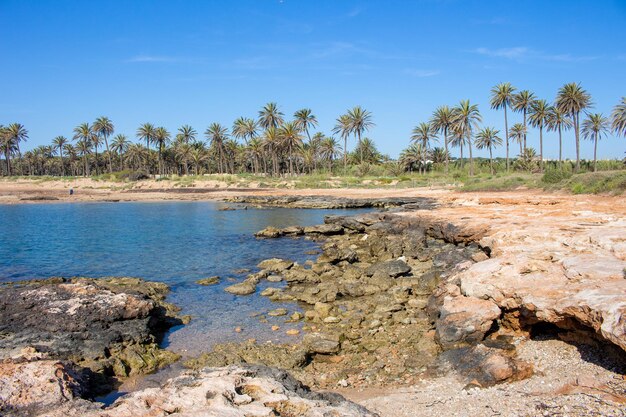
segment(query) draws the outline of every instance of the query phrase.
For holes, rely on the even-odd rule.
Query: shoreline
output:
[[[490,250],[491,258],[480,261],[454,276],[462,281],[454,285],[462,290],[462,294],[448,293],[444,295],[460,301],[466,298],[494,300],[502,309],[505,302],[494,297],[494,288],[485,288],[494,282],[489,280],[500,271],[507,273],[519,273],[532,279],[533,275],[554,277],[554,282],[548,280],[551,290],[566,291],[574,285],[587,285],[593,288],[601,282],[612,282],[619,286],[612,289],[619,291],[621,282],[614,277],[616,268],[596,270],[593,262],[626,262],[626,245],[623,237],[626,232],[626,222],[622,221],[626,212],[626,200],[621,197],[591,196],[573,196],[526,192],[486,193],[459,193],[447,191],[436,196],[437,206],[424,209],[419,208],[394,214],[428,226],[429,222],[448,222],[461,228],[455,231],[470,240],[479,240]],[[536,355],[545,355],[548,360],[536,369],[545,373],[517,382],[506,382],[498,388],[467,389],[450,375],[416,382],[412,384],[390,385],[388,389],[367,388],[363,397],[358,388],[335,390],[383,415],[413,415],[415,405],[433,395],[439,395],[438,399],[425,402],[425,416],[437,410],[444,414],[463,410],[464,402],[470,399],[489,403],[491,407],[507,405],[497,391],[515,393],[515,406],[527,411],[518,401],[525,402],[522,390],[536,396],[548,407],[567,407],[570,398],[584,399],[587,395],[597,395],[613,374],[589,362],[589,358],[571,349],[578,341],[535,340],[529,339],[520,348],[523,356],[536,361]],[[516,283],[512,286],[502,285],[496,291],[513,292],[511,296],[523,299],[532,295],[534,302],[543,296],[548,298],[536,304],[540,308],[552,308],[559,303]],[[573,367],[584,369],[584,373],[572,379],[569,373],[551,366],[550,359],[555,360],[564,352],[568,352],[563,363],[567,372]],[[287,190],[283,195],[327,195],[329,190]],[[401,190],[412,197],[428,195],[428,190]],[[550,386],[550,391],[540,395],[531,393],[544,384],[545,379]],[[376,190],[336,190],[354,196]],[[571,276],[551,267],[555,262],[576,275]],[[512,264],[518,266],[530,265],[530,269],[513,271],[505,268]],[[562,275],[568,287],[558,287]],[[511,325],[516,317],[502,317]],[[597,378],[603,384],[591,383],[589,378]],[[617,326],[616,341],[619,346],[620,334]],[[395,414],[398,405],[404,414]],[[554,374],[546,375],[544,369],[548,369]],[[576,263],[568,254],[580,259]],[[562,312],[570,307],[560,305]],[[612,402],[625,399],[608,398]],[[591,401],[584,406],[594,406]],[[433,385],[424,388],[423,383]]]

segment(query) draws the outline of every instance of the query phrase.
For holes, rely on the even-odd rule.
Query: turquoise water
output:
[[[7,281],[58,276],[72,277],[130,276],[168,283],[172,290],[168,300],[183,308],[182,314],[190,314],[194,318],[190,324],[173,330],[165,339],[164,345],[183,354],[193,354],[207,349],[216,342],[254,338],[260,341],[282,341],[289,338],[283,332],[298,325],[284,323],[285,318],[270,318],[270,323],[261,323],[253,315],[279,306],[258,295],[236,297],[224,292],[224,287],[244,278],[246,274],[234,271],[244,268],[256,271],[255,265],[261,260],[272,257],[287,258],[302,262],[315,256],[304,254],[319,247],[316,243],[302,239],[256,240],[253,233],[267,226],[311,225],[323,222],[323,216],[330,214],[351,214],[356,210],[305,210],[276,208],[226,211],[218,211],[224,204],[211,202],[181,202],[133,203],[96,203],[0,205],[0,281]],[[223,282],[214,286],[199,286],[195,280],[218,274]],[[282,327],[277,333],[269,330],[273,323]],[[297,310],[297,305],[286,305],[291,312]],[[242,333],[234,333],[234,327],[242,327]],[[260,291],[269,284],[264,283],[259,286]]]

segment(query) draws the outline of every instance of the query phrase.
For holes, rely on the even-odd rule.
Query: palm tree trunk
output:
[[[598,134],[598,132],[596,132],[594,136],[594,158],[593,171],[596,172],[597,168],[597,157],[596,159],[597,153]]]
[[[464,166],[463,149],[463,144],[461,141],[460,146],[460,154],[461,166],[461,170]]]
[[[105,144],[107,152],[109,164],[109,172],[112,173],[112,162],[111,155],[108,142],[107,135],[104,135]]]
[[[527,129],[526,112],[527,114],[526,109],[524,109],[523,114],[524,131],[523,146],[523,150],[526,150],[527,146]]]
[[[580,169],[580,152],[579,131],[579,115],[577,111],[574,116],[575,141],[576,143],[576,171],[577,173]]]
[[[489,148],[490,156],[490,170],[492,175],[494,174],[493,165],[492,149],[491,145]]]
[[[543,146],[542,133],[543,127],[544,126],[540,125],[540,169],[542,172],[544,167],[543,158]]]
[[[361,135],[360,131],[357,131],[358,144],[360,153],[360,162],[362,165],[363,161],[363,149],[361,145]]]
[[[344,136],[344,175],[347,171],[347,136]]]
[[[95,146],[95,161],[96,175],[100,174],[99,173],[98,160],[98,148],[99,147]]]
[[[448,143],[447,126],[444,126],[444,143],[446,155],[445,156],[445,173],[447,174],[449,171],[449,158],[448,147]]]
[[[5,154],[7,170],[7,175],[10,176],[11,176],[11,171],[10,156],[10,152],[7,145],[5,150]]]
[[[509,138],[508,125],[507,112],[506,101],[504,104],[505,130],[506,144],[506,169],[508,173],[509,171]]]
[[[292,146],[290,142],[289,147],[289,169],[290,175],[294,176],[293,169],[292,150]]]
[[[560,123],[558,127],[559,139],[559,166],[561,166],[562,162],[562,133]]]
[[[474,175],[474,168],[472,152],[471,139],[471,131],[468,131],[468,144],[469,152],[470,166],[470,170],[469,175],[472,176]]]

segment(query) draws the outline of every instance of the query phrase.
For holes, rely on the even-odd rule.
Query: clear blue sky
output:
[[[626,92],[626,0],[551,1],[334,1],[260,0],[238,1],[90,1],[0,0],[0,81],[0,123],[22,122],[31,133],[26,148],[49,143],[57,134],[71,137],[74,126],[105,114],[115,122],[116,131],[133,137],[138,125],[148,121],[174,131],[182,124],[192,124],[200,133],[214,120],[230,126],[238,116],[254,117],[265,102],[276,101],[287,116],[302,107],[312,108],[323,132],[329,133],[337,116],[358,103],[372,112],[376,126],[369,134],[383,152],[395,157],[407,145],[412,127],[428,119],[436,105],[455,104],[466,98],[479,105],[486,124],[503,130],[502,114],[488,108],[489,89],[502,80],[535,92],[538,97],[553,100],[558,88],[566,82],[580,82],[594,96],[595,110],[607,114]],[[626,148],[626,139],[610,136],[600,143],[599,157],[622,157]],[[546,134],[546,157],[557,157],[556,136]],[[574,157],[572,133],[566,135],[566,156]],[[583,156],[591,157],[591,143],[584,141]],[[534,130],[529,137],[532,146],[538,146],[538,134]],[[512,121],[521,121],[521,115],[513,115]]]

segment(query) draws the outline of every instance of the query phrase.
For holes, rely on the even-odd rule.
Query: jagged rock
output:
[[[393,261],[382,262],[374,264],[365,271],[365,275],[372,276],[377,273],[382,273],[388,276],[392,277],[396,277],[408,274],[411,270],[411,267],[401,260],[391,260]]]
[[[0,329],[4,336],[0,340],[0,357],[12,357],[24,347],[31,346],[55,359],[70,360],[103,376],[117,375],[122,377],[155,371],[161,366],[177,359],[178,355],[159,348],[156,342],[158,335],[173,325],[182,324],[181,320],[174,316],[176,309],[163,301],[168,288],[165,284],[147,282],[133,278],[81,279],[70,280],[58,279],[17,283],[0,288]],[[105,381],[102,381],[102,389],[106,387]]]
[[[354,217],[344,216],[325,216],[324,221],[327,224],[335,224],[341,226],[342,228],[350,230],[361,233],[365,231],[366,225],[358,220],[358,219]]]
[[[335,224],[319,224],[321,225],[309,226],[304,228],[304,234],[308,234],[333,235],[342,234],[344,231],[342,226]]]
[[[281,236],[283,234],[281,230],[277,228],[270,226],[256,233],[255,234],[256,237],[265,238],[277,238]]]
[[[289,269],[294,265],[293,261],[286,260],[275,258],[271,258],[273,259],[268,259],[261,262],[256,266],[262,269],[275,273],[279,274]]]
[[[334,354],[339,352],[340,346],[340,342],[331,338],[327,335],[322,334],[318,333],[312,333],[306,335],[303,340],[303,344],[305,349],[308,353],[325,354]]]
[[[196,281],[197,284],[206,286],[210,285],[214,285],[219,283],[220,281],[220,277],[218,276],[214,276],[202,279]]]
[[[256,292],[256,283],[250,280],[246,280],[240,283],[235,284],[225,288],[224,291],[236,295],[247,295],[252,294]]]
[[[470,297],[447,297],[444,301],[440,309],[440,315],[439,319],[436,323],[436,339],[444,349],[449,349],[481,341],[492,326],[495,319],[499,318],[501,311],[494,302]]]
[[[286,235],[290,235],[297,236],[304,234],[304,228],[299,226],[291,226],[283,229],[282,230],[282,234]]]

